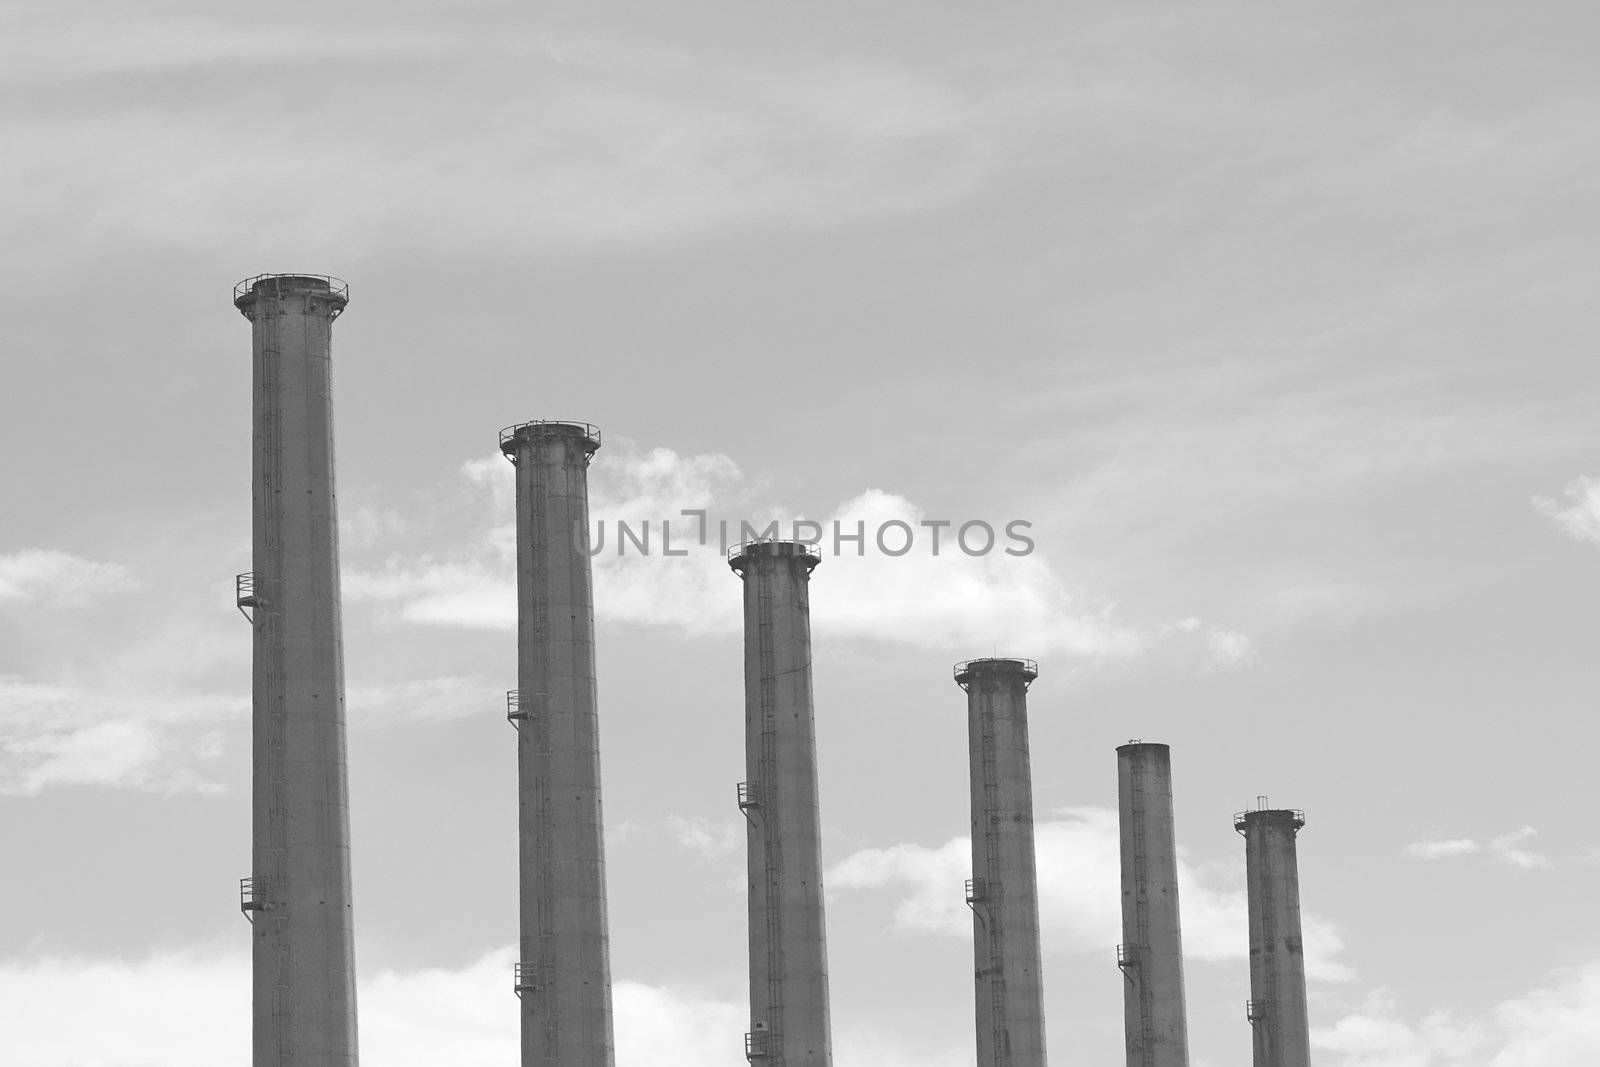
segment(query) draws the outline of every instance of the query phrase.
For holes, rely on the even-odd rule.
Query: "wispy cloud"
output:
[[[223,740],[217,731],[176,731],[143,721],[113,721],[7,741],[0,748],[0,791],[34,795],[51,786],[105,786],[163,792],[222,792],[222,786],[203,775],[199,768],[220,754]]]
[[[668,831],[679,845],[710,859],[718,859],[738,853],[744,848],[746,835],[742,821],[738,823],[728,820],[717,821],[701,817],[691,817],[669,816],[667,820]]]
[[[237,689],[212,692],[163,680],[159,663],[151,665],[154,675],[129,675],[120,684],[100,686],[84,682],[44,683],[0,674],[0,794],[32,796],[55,787],[99,787],[161,793],[222,793],[230,787],[213,770],[229,742],[243,743],[237,726],[248,719],[251,707],[248,674],[242,674]],[[473,676],[445,676],[350,688],[347,699],[352,727],[447,721],[480,715],[497,704],[501,690],[488,680]]]
[[[407,519],[394,509],[366,507],[355,507],[342,510],[339,516],[338,529],[341,550],[363,549],[400,535],[407,528]]]
[[[217,792],[222,788],[207,771],[222,749],[221,722],[248,714],[249,696],[242,694],[210,694],[164,690],[141,692],[77,685],[40,684],[13,676],[0,676],[0,793],[32,795],[57,786],[98,786],[160,792]]]
[[[1244,632],[1205,624],[1198,618],[1191,617],[1165,628],[1165,635],[1177,634],[1192,635],[1199,643],[1199,671],[1206,674],[1229,673],[1245,669],[1259,662],[1259,653],[1252,639]]]
[[[1522,843],[1537,835],[1537,831],[1532,826],[1523,826],[1516,831],[1491,839],[1488,846],[1488,851],[1498,862],[1521,869],[1539,869],[1551,867],[1553,862],[1545,855],[1523,848]]]
[[[1439,860],[1481,855],[1497,863],[1525,870],[1549,868],[1554,865],[1547,855],[1524,848],[1522,844],[1537,835],[1537,831],[1532,826],[1523,826],[1516,830],[1481,842],[1472,838],[1434,838],[1419,840],[1404,847],[1405,854],[1421,860]]]
[[[1258,658],[1256,647],[1248,635],[1240,631],[1218,628],[1212,628],[1207,631],[1205,669],[1214,672],[1228,672],[1242,669],[1254,663]]]
[[[369,685],[351,687],[346,695],[349,718],[352,727],[392,725],[396,722],[444,722],[481,716],[489,709],[495,708],[503,698],[504,686],[479,676],[438,676],[375,686]]]
[[[81,607],[115,595],[131,592],[139,588],[139,583],[125,567],[116,563],[91,561],[62,551],[42,549],[30,549],[0,556],[0,605],[25,605],[43,607]]]
[[[1121,938],[1120,849],[1117,813],[1102,808],[1067,808],[1039,821],[1035,826],[1041,915],[1046,951],[1109,952]],[[893,905],[889,928],[897,933],[969,937],[972,919],[960,893],[963,880],[970,877],[970,840],[963,836],[934,847],[908,843],[857,852],[828,870],[827,883],[830,892],[893,889],[901,894]],[[1218,868],[1196,865],[1180,856],[1179,877],[1185,954],[1192,959],[1212,961],[1244,959],[1248,951],[1247,900],[1236,879]],[[1307,973],[1326,982],[1351,980],[1354,971],[1339,958],[1344,946],[1336,929],[1326,921],[1308,913],[1304,919]]]
[[[1033,452],[1041,457],[1068,450],[1105,457],[1074,485],[1075,494],[1098,503],[1124,499],[1207,522],[1226,520],[1244,508],[1253,513],[1281,508],[1285,503],[1335,494],[1441,466],[1545,455],[1589,441],[1577,409],[1512,407],[1487,399],[1418,366],[1343,375],[1324,365],[1334,353],[1305,338],[1284,338],[1301,352],[1297,364],[1264,367],[1261,361],[1211,351],[1198,361],[1188,390],[1177,394],[1168,388],[1173,367],[1160,361],[1102,370],[1110,398],[1072,399],[1068,382],[1031,399],[1045,420],[1052,405],[1081,407],[1084,423],[1069,436],[1039,434]]]
[[[320,254],[360,252],[379,234],[471,251],[552,243],[643,242],[754,223],[805,229],[853,218],[914,213],[960,198],[993,166],[994,155],[971,127],[975,105],[929,77],[891,63],[747,63],[734,55],[565,34],[523,17],[493,28],[419,14],[323,19],[314,41],[272,22],[240,22],[195,9],[156,18],[39,15],[34,33],[14,34],[9,67],[36,94],[92,104],[64,136],[53,110],[12,121],[10,131],[19,164],[0,185],[18,222],[47,217],[57,230],[86,240],[110,225],[147,240],[259,247],[263,221],[312,187],[345,190],[343,208],[319,227]],[[235,135],[241,109],[257,115],[251,137]],[[185,107],[163,106],[173,84],[185,86]],[[353,112],[378,118],[354,126],[337,118]],[[472,101],[472,120],[464,123],[453,101]],[[162,114],[160,133],[152,134],[150,110]],[[441,78],[457,95],[440,98]],[[420,63],[438,77],[417,78]],[[114,81],[117,95],[98,95]]]
[[[1430,860],[1477,854],[1482,848],[1476,840],[1463,838],[1452,839],[1422,840],[1406,846],[1405,850],[1407,854],[1419,859]]]
[[[1576,540],[1600,545],[1600,478],[1578,477],[1564,488],[1562,501],[1541,495],[1533,497],[1532,504],[1536,511],[1547,518],[1562,532]]]

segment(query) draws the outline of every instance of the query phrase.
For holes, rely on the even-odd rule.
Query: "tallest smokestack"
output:
[[[253,574],[240,576],[238,603],[253,614],[253,874],[243,884],[242,905],[253,922],[253,1062],[256,1067],[354,1067],[357,1057],[342,641],[331,401],[331,325],[347,304],[347,287],[335,278],[304,275],[261,275],[235,287],[234,304],[253,325]]]
[[[508,714],[518,731],[521,949],[514,985],[521,1002],[522,1067],[612,1067],[614,1048],[604,861],[591,566],[588,553],[587,467],[601,440],[599,430],[587,424],[538,421],[509,427],[500,434],[500,449],[515,466],[518,612],[518,689],[510,693]]]

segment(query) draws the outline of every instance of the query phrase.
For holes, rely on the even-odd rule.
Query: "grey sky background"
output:
[[[1300,845],[1319,1062],[1331,1067],[1571,1067],[1600,1058],[1600,932],[1590,922],[1600,848],[1593,825],[1594,651],[1600,556],[1600,433],[1595,424],[1595,13],[1585,4],[1011,4],[561,4],[123,5],[11,2],[0,42],[7,388],[0,390],[0,872],[0,1034],[17,1062],[46,1065],[243,1064],[248,1057],[248,941],[234,893],[248,866],[249,631],[232,607],[232,575],[249,568],[249,335],[229,287],[260,270],[331,271],[352,284],[334,339],[363,1053],[372,1064],[505,1063],[514,1058],[515,766],[502,700],[514,677],[507,466],[493,451],[500,426],[542,416],[597,422],[607,439],[592,468],[595,517],[659,520],[702,506],[716,516],[1031,521],[1034,556],[829,558],[812,581],[837,1062],[842,1067],[971,1064],[965,709],[950,664],[995,650],[1041,661],[1031,696],[1051,1045],[1063,1062],[1115,1063],[1121,1052],[1113,747],[1135,736],[1173,745],[1196,1067],[1237,1063],[1249,1044],[1241,845],[1228,818],[1260,793],[1309,813]],[[715,554],[597,561],[603,757],[620,1063],[738,1064],[744,1016],[739,585]]]

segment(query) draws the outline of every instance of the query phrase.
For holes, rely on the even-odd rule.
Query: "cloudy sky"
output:
[[[1260,794],[1309,812],[1301,847],[1318,1062],[1326,1067],[1571,1067],[1600,1060],[1600,930],[1592,916],[1600,854],[1592,808],[1600,483],[1596,398],[1595,13],[1582,3],[1062,4],[648,2],[233,5],[10,0],[0,43],[7,386],[0,402],[0,1027],[8,1061],[44,1067],[242,1065],[248,1060],[248,942],[235,881],[248,872],[249,628],[232,607],[232,575],[249,568],[249,329],[228,303],[233,282],[257,271],[331,271],[352,284],[335,339],[362,1045],[381,1067],[514,1062],[515,757],[502,694],[514,684],[508,467],[493,451],[498,427],[534,417],[582,418],[606,431],[592,471],[595,517],[655,522],[695,507],[726,518],[1030,522],[1034,554],[830,557],[813,577],[816,688],[838,1067],[959,1067],[972,1063],[964,702],[949,665],[997,650],[1041,661],[1031,695],[1050,1044],[1086,1064],[1119,1061],[1114,746],[1134,737],[1173,745],[1195,1067],[1237,1064],[1248,1046],[1242,847],[1229,818]],[[603,752],[620,1064],[739,1064],[744,992],[739,585],[715,553],[596,560]]]

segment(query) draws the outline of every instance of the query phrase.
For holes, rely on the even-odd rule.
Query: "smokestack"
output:
[[[827,1067],[832,1063],[824,909],[820,849],[820,813],[813,703],[809,611],[809,575],[821,559],[815,548],[800,542],[762,541],[735,546],[728,563],[743,581],[746,717],[746,781],[739,784],[738,801],[747,819],[748,892],[751,1029],[745,1040],[747,1060],[768,1067]]]
[[[1166,744],[1133,742],[1117,748],[1121,847],[1123,943],[1118,950],[1118,963],[1125,977],[1124,996],[1127,1067],[1188,1067],[1188,1056],[1170,750]]]
[[[971,773],[972,873],[965,896],[974,913],[975,990],[978,1067],[1044,1067],[1046,1062],[1035,846],[1026,699],[1027,689],[1038,673],[1034,660],[989,658],[961,662],[954,667],[955,680],[967,693]]]
[[[1267,797],[1259,797],[1257,810],[1235,814],[1234,827],[1245,837],[1250,944],[1251,998],[1245,1011],[1253,1031],[1253,1067],[1308,1067],[1310,1061],[1308,1012],[1306,994],[1296,835],[1306,822],[1302,810],[1266,808]]]
[[[253,573],[239,576],[235,600],[253,627],[253,873],[241,883],[241,907],[252,921],[253,1063],[258,1067],[300,1064],[355,1066],[357,1055],[341,611],[335,497],[331,384],[331,325],[348,304],[346,284],[328,276],[267,274],[242,281],[234,290],[234,304],[253,325]]]
[[[522,1067],[612,1067],[614,1046],[604,866],[592,586],[588,546],[587,466],[602,440],[599,430],[587,424],[536,420],[501,431],[500,449],[515,466],[518,611],[518,688],[508,694],[508,717],[517,729],[520,865],[520,961],[515,968],[514,987],[521,1001]]]

